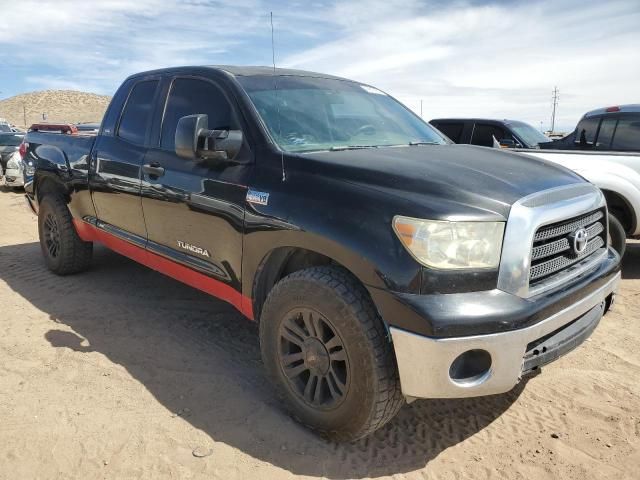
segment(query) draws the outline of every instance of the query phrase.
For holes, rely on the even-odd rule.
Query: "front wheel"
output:
[[[260,338],[263,361],[269,375],[294,418],[324,436],[336,440],[352,440],[365,436],[379,428],[393,418],[403,403],[395,357],[382,322],[363,286],[345,270],[336,267],[324,266],[301,270],[286,277],[275,286],[266,300],[260,320]]]

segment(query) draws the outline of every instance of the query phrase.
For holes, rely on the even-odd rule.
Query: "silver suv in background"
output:
[[[2,178],[2,184],[12,187],[18,187],[23,186],[23,166],[21,157],[19,153],[19,149],[24,137],[24,133],[12,132],[0,132],[0,175]]]

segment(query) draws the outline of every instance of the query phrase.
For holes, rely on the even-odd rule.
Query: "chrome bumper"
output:
[[[402,393],[409,398],[456,398],[480,396],[503,393],[512,389],[520,380],[522,376],[525,352],[528,344],[557,330],[588,312],[601,303],[617,289],[621,276],[619,272],[611,280],[585,298],[530,327],[502,333],[452,338],[431,338],[411,333],[392,327],[390,329],[400,375]],[[450,376],[450,369],[453,361],[466,351],[478,349],[488,352],[491,357],[491,366],[485,373],[476,377],[469,381],[455,381]]]

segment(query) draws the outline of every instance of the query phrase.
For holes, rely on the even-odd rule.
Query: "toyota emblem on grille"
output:
[[[580,254],[586,249],[588,241],[588,234],[586,228],[580,228],[574,232],[571,236],[573,249],[576,254]]]

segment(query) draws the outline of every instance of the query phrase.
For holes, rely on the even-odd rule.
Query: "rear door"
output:
[[[240,129],[239,116],[233,101],[217,83],[205,78],[179,76],[165,79],[167,85],[162,90],[168,90],[162,123],[159,127],[156,143],[147,153],[143,167],[142,204],[149,240],[147,249],[170,260],[196,270],[224,284],[221,290],[212,293],[235,303],[236,293],[225,287],[240,291],[240,283],[245,202],[249,177],[252,170],[251,152],[246,142],[238,155],[245,163],[203,162],[181,158],[175,154],[175,130],[180,117],[195,114],[207,114],[209,129]],[[207,282],[215,290],[221,286]]]
[[[125,237],[133,243],[146,243],[146,229],[142,210],[140,193],[141,185],[141,168],[147,149],[149,134],[160,83],[160,78],[146,78],[133,82],[113,135],[99,135],[92,156],[92,169],[89,182],[98,219],[116,235]]]

